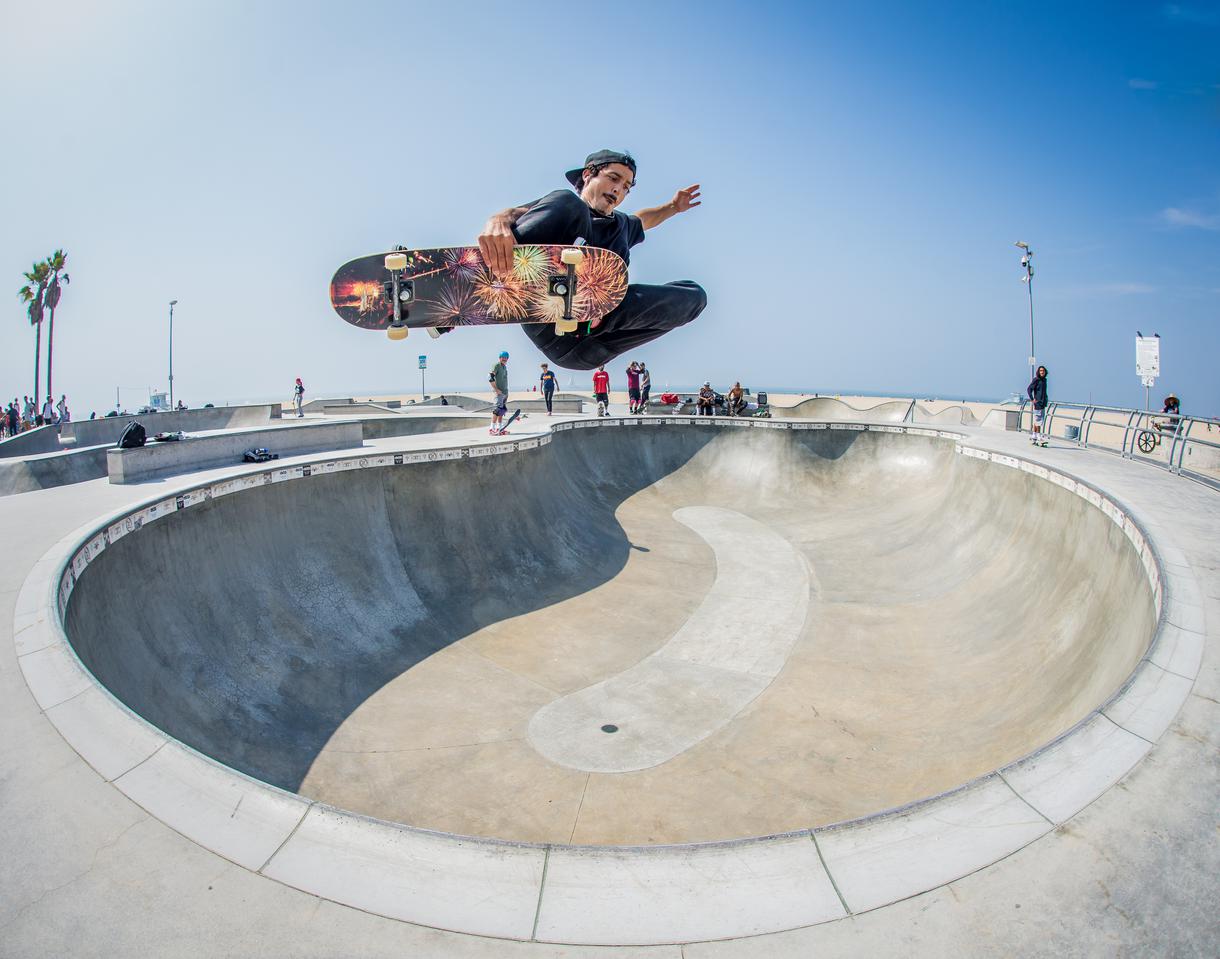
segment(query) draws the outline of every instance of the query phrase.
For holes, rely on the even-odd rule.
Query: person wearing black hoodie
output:
[[[1046,366],[1039,366],[1033,379],[1027,388],[1027,395],[1032,402],[1033,410],[1031,436],[1031,442],[1035,445],[1045,447],[1049,446],[1042,431],[1048,399],[1047,370]]]

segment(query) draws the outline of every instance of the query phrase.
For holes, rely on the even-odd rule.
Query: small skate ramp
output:
[[[816,397],[802,401],[791,408],[772,407],[772,416],[782,419],[808,419],[825,421],[874,422],[902,422],[911,406],[911,401],[907,400],[881,402],[870,406],[857,407],[832,397]]]
[[[955,404],[937,409],[932,405],[916,402],[911,414],[911,422],[950,426],[977,425],[979,421],[972,410],[964,404]]]
[[[82,570],[65,612],[66,633],[86,667],[129,708],[188,745],[257,779],[366,815],[461,834],[555,843],[654,844],[771,834],[864,816],[948,790],[1036,750],[1099,707],[1130,675],[1156,628],[1152,596],[1141,561],[1120,527],[1089,501],[1039,477],[960,454],[951,439],[895,432],[640,424],[561,430],[533,449],[329,472],[202,495],[186,508],[118,536]]]

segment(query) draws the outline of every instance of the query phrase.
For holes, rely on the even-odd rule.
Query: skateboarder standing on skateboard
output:
[[[493,387],[495,405],[492,413],[490,433],[499,433],[503,427],[503,419],[507,411],[508,389],[507,362],[509,358],[508,351],[501,351],[497,362],[493,367],[489,375],[489,382]]]
[[[582,166],[564,174],[577,192],[558,190],[528,204],[499,212],[490,218],[478,240],[483,257],[496,274],[508,274],[513,266],[512,249],[515,244],[574,244],[581,238],[590,246],[611,250],[628,263],[630,248],[644,241],[646,231],[701,204],[699,183],[677,191],[670,202],[629,215],[616,210],[635,185],[637,163],[628,153],[603,149],[589,155]],[[550,361],[569,369],[590,370],[695,319],[706,306],[706,293],[696,282],[683,280],[661,285],[629,284],[624,301],[587,331],[559,336],[551,324],[527,324],[523,329]]]
[[[1042,432],[1046,406],[1048,402],[1048,387],[1047,380],[1048,372],[1046,366],[1039,366],[1033,379],[1027,388],[1027,394],[1033,405],[1031,443],[1045,448],[1048,444]]]
[[[304,386],[301,378],[297,377],[295,381],[294,388],[293,402],[295,411],[297,417],[303,417],[302,404],[303,404]]]
[[[602,364],[593,375],[594,399],[599,405],[598,415],[608,415],[609,397],[609,375]]]

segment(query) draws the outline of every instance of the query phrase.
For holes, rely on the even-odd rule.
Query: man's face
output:
[[[594,176],[589,178],[586,171],[586,179],[580,195],[589,206],[601,215],[609,215],[620,205],[634,184],[634,175],[629,167],[624,164],[613,163],[604,167]]]

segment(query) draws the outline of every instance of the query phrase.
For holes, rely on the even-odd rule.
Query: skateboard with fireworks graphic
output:
[[[486,265],[477,246],[411,250],[401,249],[354,259],[338,269],[330,284],[331,302],[337,313],[347,322],[362,329],[383,330],[394,340],[405,338],[410,328],[444,329],[459,326],[517,323],[552,323],[559,334],[575,332],[580,322],[594,323],[621,303],[627,289],[627,270],[622,258],[608,250],[586,246],[520,245],[513,249],[513,271],[504,277],[493,273]]]

